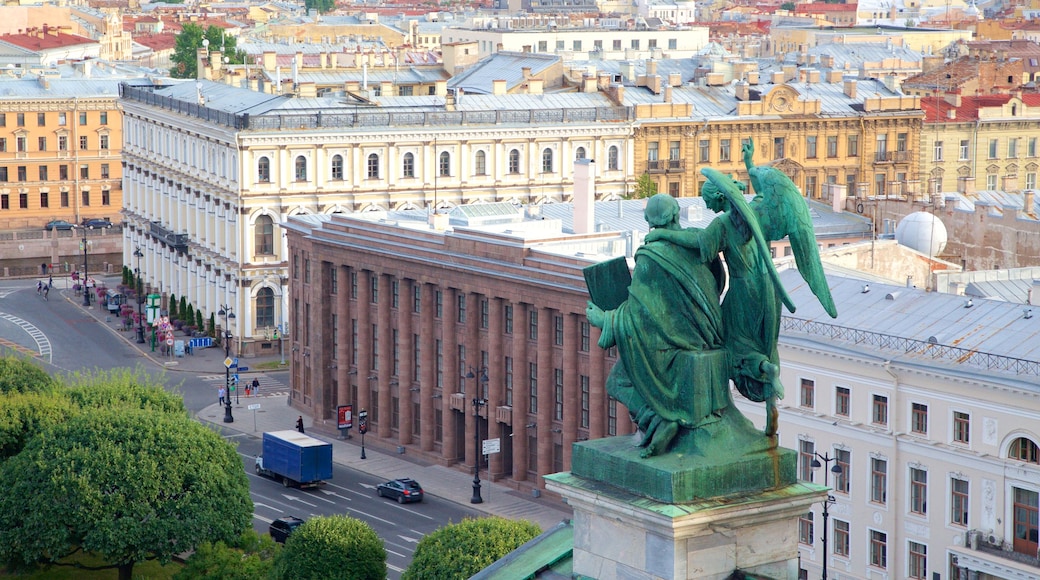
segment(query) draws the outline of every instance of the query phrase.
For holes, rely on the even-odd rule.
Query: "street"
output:
[[[168,390],[183,395],[186,407],[193,415],[216,401],[216,389],[225,383],[222,365],[204,373],[162,369],[131,345],[135,338],[134,332],[117,330],[115,321],[95,318],[82,310],[72,293],[61,294],[63,280],[55,280],[55,289],[46,301],[35,292],[36,279],[0,282],[0,343],[6,355],[33,356],[53,373],[71,373],[93,369],[140,368],[153,377],[164,376]],[[388,559],[388,577],[396,580],[408,565],[418,541],[426,534],[448,523],[481,514],[464,506],[428,494],[423,503],[403,505],[376,496],[375,485],[383,480],[340,465],[334,465],[334,478],[320,489],[307,491],[283,487],[281,483],[255,475],[253,461],[260,448],[260,439],[250,434],[221,429],[219,424],[207,423],[237,446],[250,482],[251,495],[254,502],[254,527],[258,532],[267,533],[268,524],[277,517],[292,515],[305,519],[323,515],[346,514],[368,522],[384,541]],[[288,372],[280,371],[263,374],[260,402],[285,405],[283,390],[287,390]],[[252,426],[250,412],[239,412],[235,420],[248,428]]]

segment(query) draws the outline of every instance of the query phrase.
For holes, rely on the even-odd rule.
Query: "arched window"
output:
[[[337,154],[332,157],[331,166],[331,178],[334,180],[343,180],[343,157]]]
[[[553,173],[553,151],[549,148],[545,148],[542,152],[542,173]]]
[[[586,151],[584,147],[578,147],[576,150],[575,155],[575,159],[585,159],[586,157]]]
[[[380,177],[379,164],[379,156],[373,152],[367,158],[367,177],[370,179],[377,179]]]
[[[307,181],[307,159],[301,155],[296,157],[295,164],[295,177],[296,181]]]
[[[450,176],[450,169],[451,165],[450,154],[447,152],[441,152],[439,156],[438,170],[439,176],[445,177]]]
[[[508,160],[508,172],[511,174],[520,174],[520,155],[518,149],[513,149],[509,151]]]
[[[270,288],[262,288],[257,292],[256,301],[256,328],[265,328],[275,326],[274,319],[274,307],[275,303],[273,290]]]
[[[1017,438],[1010,446],[1008,454],[1008,458],[1035,464],[1040,464],[1040,453],[1037,444],[1026,438]]]
[[[266,215],[261,215],[256,220],[254,226],[254,236],[255,254],[260,255],[274,255],[274,226],[272,218]]]
[[[415,177],[415,168],[414,155],[411,153],[405,153],[402,160],[402,177],[411,178]]]
[[[611,146],[608,150],[608,170],[619,170],[619,150],[617,146]]]
[[[257,163],[258,177],[258,181],[262,183],[269,183],[271,179],[270,170],[270,161],[268,157],[264,156],[259,158]]]
[[[486,175],[486,156],[485,152],[481,150],[476,152],[475,156],[474,173],[476,175]]]

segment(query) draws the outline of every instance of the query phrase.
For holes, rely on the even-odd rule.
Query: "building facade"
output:
[[[118,80],[71,80],[27,73],[22,79],[0,79],[0,178],[0,227],[7,229],[37,228],[54,219],[62,219],[74,223],[91,218],[107,218],[118,222],[122,205],[121,154],[123,126],[117,91]]]
[[[291,215],[345,213],[407,208],[448,208],[480,201],[512,201],[518,203],[551,203],[571,196],[575,158],[601,159],[597,195],[607,199],[621,195],[632,170],[630,112],[599,93],[562,95],[548,109],[540,95],[466,96],[463,103],[446,102],[445,96],[387,97],[376,106],[348,105],[337,99],[309,99],[267,95],[207,81],[163,87],[122,87],[125,112],[125,217],[130,229],[128,249],[141,245],[146,255],[142,268],[150,285],[186,298],[208,315],[230,304],[235,310],[236,351],[245,356],[278,347],[268,339],[279,326],[283,337],[290,333],[286,296],[287,254],[280,227]]]

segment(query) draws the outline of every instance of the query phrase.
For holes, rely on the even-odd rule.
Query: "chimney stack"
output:
[[[573,227],[575,234],[588,234],[594,232],[595,206],[595,162],[591,159],[575,159],[574,164]]]

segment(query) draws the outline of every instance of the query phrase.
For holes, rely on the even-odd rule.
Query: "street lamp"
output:
[[[83,283],[83,293],[84,299],[83,306],[90,308],[90,300],[89,291],[87,283],[88,278],[87,273],[88,246],[87,231],[89,229],[93,229],[93,226],[82,226],[82,239],[81,244],[83,252],[83,275],[82,279]]]
[[[137,266],[135,276],[137,288],[137,293],[138,311],[139,317],[137,331],[137,343],[141,344],[145,343],[143,322],[144,318],[142,310],[144,301],[143,290],[143,285],[141,277],[140,259],[144,256],[140,246],[136,246],[133,256],[137,258]]]
[[[478,387],[472,400],[474,411],[474,467],[473,494],[470,503],[477,504],[484,502],[481,496],[481,485],[479,474],[481,452],[480,443],[480,408],[487,405],[487,399],[481,396],[486,394],[488,379],[486,366],[479,369],[470,366],[465,378],[478,380]]]
[[[226,359],[225,360],[226,373],[225,396],[225,416],[223,421],[226,423],[234,422],[232,411],[230,393],[231,395],[230,364],[226,363],[230,356],[230,344],[232,335],[229,329],[229,321],[237,318],[229,305],[223,305],[219,310],[218,315],[224,317],[223,332]]]
[[[823,533],[821,534],[823,546],[823,556],[822,579],[827,580],[827,564],[828,558],[827,545],[829,506],[837,501],[828,489],[828,494],[823,504]],[[821,467],[837,461],[837,457],[831,457],[827,454],[821,455],[814,451],[815,458],[811,461],[810,465],[813,471],[817,470]],[[835,478],[843,472],[842,467],[836,463],[833,467],[829,467],[824,473],[824,486],[828,487],[828,471],[835,474]]]

